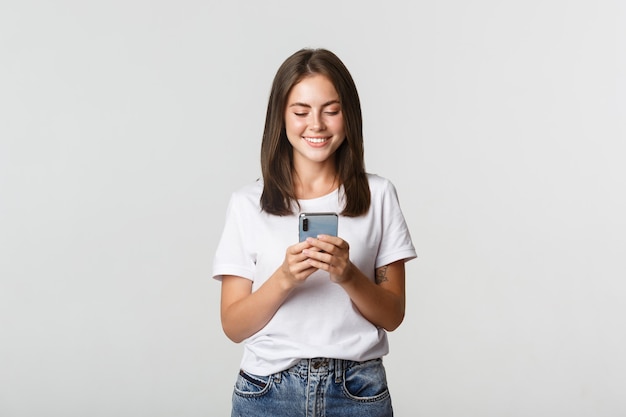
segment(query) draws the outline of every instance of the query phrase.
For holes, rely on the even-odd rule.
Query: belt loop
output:
[[[344,360],[340,359],[335,359],[334,369],[335,371],[335,380],[336,384],[341,382],[343,378],[344,368]]]
[[[282,372],[278,372],[272,375],[272,376],[275,383],[280,383],[282,378]]]

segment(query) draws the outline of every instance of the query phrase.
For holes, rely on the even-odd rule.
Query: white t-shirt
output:
[[[290,294],[267,325],[244,341],[244,351],[241,368],[253,374],[266,375],[285,370],[303,358],[324,357],[360,361],[377,358],[389,353],[386,331],[377,327],[363,317],[357,310],[344,290],[330,280],[326,271],[317,271]],[[225,226],[214,258],[213,277],[219,280],[222,275],[236,275],[253,281],[252,292],[259,288],[283,263],[287,247],[298,242],[298,214],[283,216],[270,215],[260,209],[260,200],[263,184],[261,179],[233,193],[227,211]],[[339,217],[338,235],[350,244],[350,259],[372,282],[375,277],[375,269],[399,260],[410,260],[417,256],[399,204],[395,188],[389,180],[368,173],[372,204],[367,214],[359,217]],[[341,212],[343,207],[343,192],[339,189],[323,197],[300,201],[300,212]]]

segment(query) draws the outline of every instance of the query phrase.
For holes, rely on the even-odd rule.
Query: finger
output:
[[[307,261],[308,264],[318,270],[330,271],[331,265],[329,264],[313,258],[309,258]]]
[[[346,241],[339,237],[327,235],[319,235],[318,238],[320,241],[329,243],[341,250],[349,251],[350,247],[347,241]]]
[[[320,251],[331,252],[338,246],[336,246],[330,242],[323,241],[320,239],[312,238],[308,238],[307,241],[311,246],[318,249]]]
[[[297,279],[303,279],[307,277],[313,273],[317,268],[311,265],[308,261],[308,259],[303,260],[303,261],[293,265],[289,269],[291,274]]]
[[[311,248],[313,249],[307,249],[303,251],[303,254],[306,255],[309,259],[313,259],[327,264],[331,263],[332,257],[332,255],[324,251],[320,251],[316,248]]]
[[[316,271],[319,269],[311,265],[307,265],[307,268],[304,269],[293,274],[294,277],[299,280],[302,280],[307,278]]]
[[[333,244],[335,246],[342,248],[348,248],[348,245],[346,241],[339,237],[330,235],[321,234],[317,236],[319,240]]]
[[[288,248],[288,253],[295,254],[300,254],[303,250],[308,248],[311,246],[309,242],[305,240],[306,241],[300,242],[298,243],[293,245]]]

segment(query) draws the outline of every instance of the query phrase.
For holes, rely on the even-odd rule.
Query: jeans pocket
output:
[[[234,389],[235,394],[247,397],[254,397],[261,396],[268,392],[270,388],[272,379],[271,376],[260,376],[248,373],[240,369],[240,371],[236,381]]]
[[[351,399],[364,402],[371,402],[380,401],[389,398],[389,393],[385,370],[381,358],[360,363],[356,363],[344,371],[344,381],[343,386],[345,394]]]

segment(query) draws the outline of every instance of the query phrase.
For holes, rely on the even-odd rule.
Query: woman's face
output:
[[[324,163],[332,161],[332,156],[345,139],[344,120],[339,96],[331,81],[323,75],[316,74],[305,78],[293,87],[288,96],[284,117],[287,137],[294,149],[294,164],[298,165],[304,162]]]

